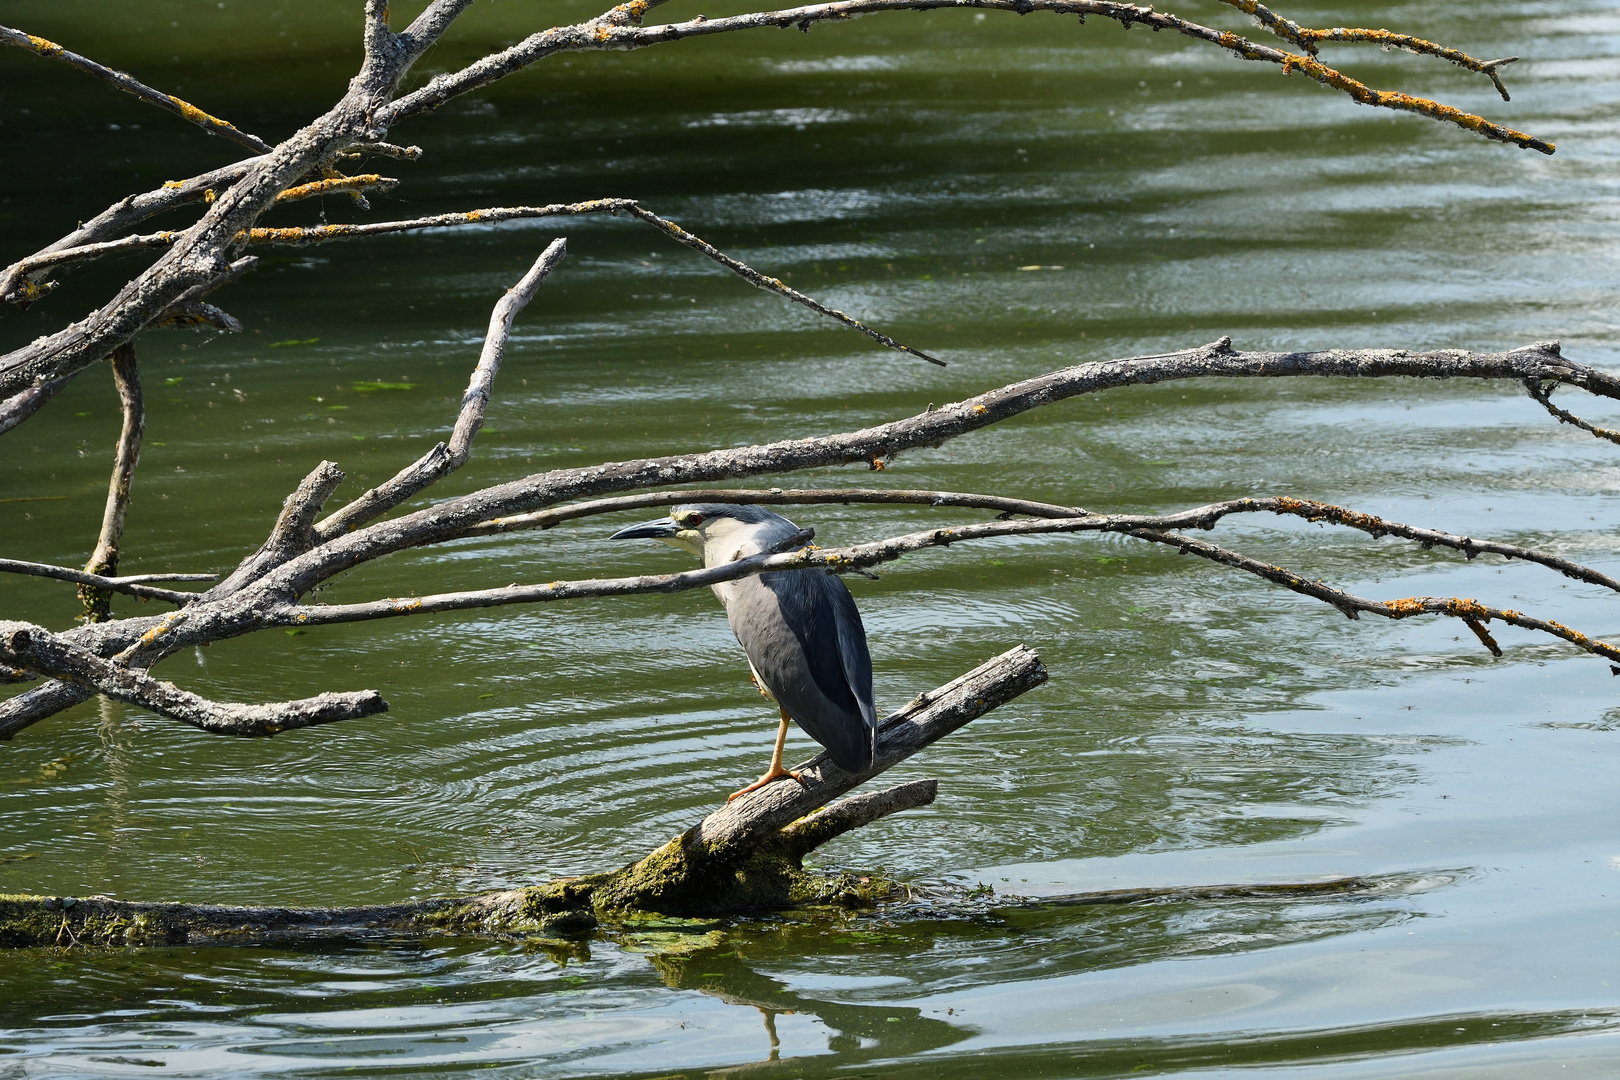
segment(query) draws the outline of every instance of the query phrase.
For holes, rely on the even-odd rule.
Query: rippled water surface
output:
[[[258,272],[219,298],[249,329],[233,338],[154,333],[140,343],[150,414],[123,569],[224,571],[261,541],[285,494],[323,457],[343,465],[351,495],[419,454],[446,431],[494,301],[553,236],[568,236],[570,257],[521,318],[475,458],[443,494],[567,465],[853,429],[1061,366],[1233,338],[1240,347],[1509,347],[1557,337],[1578,361],[1616,367],[1618,13],[1596,0],[1297,4],[1285,10],[1311,25],[1389,26],[1518,63],[1505,70],[1514,101],[1441,60],[1340,48],[1327,56],[1373,85],[1435,95],[1559,143],[1552,159],[1348,100],[1183,39],[1072,19],[936,12],[556,61],[393,133],[428,150],[371,216],[631,195],[750,262],[951,362],[942,372],[821,323],[628,220],[539,221],[266,253]],[[692,1076],[744,1066],[780,1076],[1087,1077],[1143,1074],[1516,1077],[1620,1075],[1620,685],[1600,660],[1507,628],[1499,661],[1449,622],[1352,623],[1312,601],[1166,551],[1098,537],[1012,540],[919,555],[853,586],[872,638],[879,704],[892,707],[1022,640],[1041,652],[1053,681],[894,771],[940,778],[940,801],[831,844],[821,863],[1042,898],[1116,887],[1373,875],[1381,887],[1359,897],[1073,907],[1063,902],[664,926],[639,941],[545,946],[467,941],[0,955],[0,1076]],[[247,702],[374,686],[392,703],[388,715],[257,741],[223,741],[112,703],[92,702],[27,730],[0,749],[0,891],[287,904],[382,902],[531,883],[623,863],[696,819],[765,761],[774,726],[711,595],[690,594],[259,635],[172,657],[158,671],[197,693]],[[1320,498],[1421,525],[1535,545],[1620,574],[1617,450],[1548,418],[1513,385],[1189,382],[1077,398],[871,473],[829,469],[770,481],[992,490],[1111,510],[1169,510],[1253,492]],[[13,0],[4,18],[173,90],[266,137],[284,137],[338,94],[356,62],[359,3]],[[229,147],[71,72],[15,50],[0,57],[0,235],[9,261],[131,191],[231,160]],[[1620,633],[1613,596],[1535,567],[1451,556],[1287,520],[1225,522],[1212,538],[1370,596],[1461,595],[1554,618],[1598,635]],[[118,418],[110,378],[94,369],[0,445],[0,555],[82,564],[94,540]],[[334,583],[327,601],[685,567],[678,552],[599,543],[619,521],[595,519],[392,558]],[[426,67],[441,71],[536,27],[592,11],[569,3],[480,3]],[[49,301],[0,318],[0,347],[19,345],[98,304],[139,263],[125,259],[70,277]],[[797,514],[831,544],[975,518],[972,512],[816,506]],[[67,627],[76,611],[69,586],[0,580],[3,615]],[[279,212],[287,223],[357,216],[334,198]],[[1180,12],[1242,31],[1241,16],[1204,0]],[[1564,402],[1607,425],[1620,411],[1569,392]]]

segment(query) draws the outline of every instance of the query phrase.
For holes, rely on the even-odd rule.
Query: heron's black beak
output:
[[[633,526],[620,530],[609,537],[610,540],[647,538],[672,539],[679,533],[680,527],[671,519],[667,517],[655,521]]]

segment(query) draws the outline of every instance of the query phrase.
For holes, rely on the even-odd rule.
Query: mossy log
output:
[[[804,904],[874,905],[904,890],[881,876],[826,875],[804,869],[803,856],[835,837],[899,811],[932,803],[938,782],[928,778],[831,802],[940,738],[1046,681],[1047,671],[1035,652],[1020,645],[932,692],[923,693],[880,723],[874,763],[864,773],[846,773],[823,754],[797,767],[802,783],[778,782],[731,802],[645,857],[617,871],[557,881],[529,888],[395,905],[331,908],[247,907],[121,901],[101,896],[86,898],[0,895],[0,946],[119,946],[276,941],[339,936],[459,934],[568,936],[640,912],[692,915],[777,909]]]

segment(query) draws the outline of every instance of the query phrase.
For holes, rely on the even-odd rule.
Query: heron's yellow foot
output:
[[[752,784],[729,795],[727,801],[732,802],[741,796],[752,792],[780,779],[790,778],[798,782],[803,786],[804,782],[800,773],[773,765],[762,777]]]

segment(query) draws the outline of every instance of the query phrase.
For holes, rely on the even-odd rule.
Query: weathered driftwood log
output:
[[[265,941],[370,933],[558,934],[588,930],[601,919],[642,911],[685,915],[768,909],[804,904],[872,905],[899,891],[895,883],[881,878],[821,875],[803,868],[803,856],[835,837],[899,811],[932,803],[937,781],[927,779],[830,802],[963,725],[1047,681],[1047,671],[1035,652],[1020,645],[932,692],[923,693],[881,722],[874,765],[858,775],[842,771],[823,754],[798,767],[804,783],[779,782],[730,803],[641,860],[616,871],[515,890],[394,905],[341,908],[244,907],[122,901],[104,897],[0,896],[0,946],[151,945],[209,941]]]

